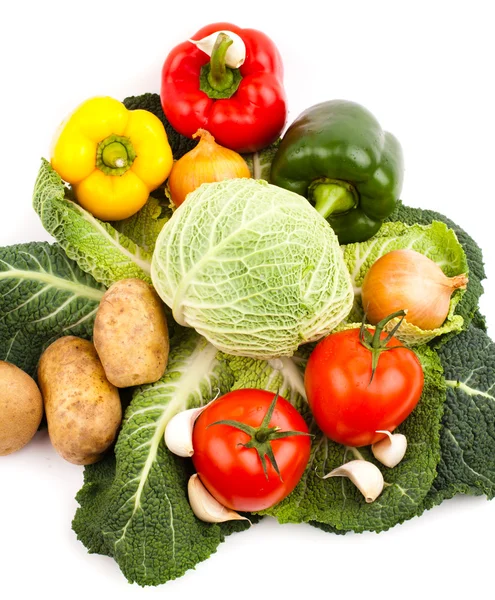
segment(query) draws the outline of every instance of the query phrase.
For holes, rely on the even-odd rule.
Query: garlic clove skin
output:
[[[192,438],[193,429],[195,421],[207,405],[201,407],[185,410],[178,413],[170,420],[165,429],[164,436],[164,440],[167,447],[172,453],[182,457],[191,457],[194,453]]]
[[[245,43],[239,35],[233,32],[226,30],[219,30],[200,40],[189,39],[188,41],[194,44],[199,49],[206,53],[210,57],[219,33],[223,33],[229,36],[233,42],[228,49],[226,53],[226,65],[233,69],[239,68],[245,61],[246,55],[246,50]]]
[[[365,460],[357,459],[344,464],[324,476],[323,479],[331,477],[342,476],[347,477],[353,482],[363,495],[367,503],[371,503],[380,495],[383,490],[384,484],[383,476],[380,470],[372,463]]]
[[[188,481],[188,495],[190,505],[196,517],[204,522],[213,523],[218,523],[233,520],[249,520],[236,512],[224,506],[213,497],[203,484],[197,474],[193,474]]]
[[[388,431],[379,430],[375,433],[384,433],[388,436],[372,445],[371,448],[372,452],[376,459],[387,467],[392,468],[401,462],[407,450],[407,438],[402,433],[392,434]]]

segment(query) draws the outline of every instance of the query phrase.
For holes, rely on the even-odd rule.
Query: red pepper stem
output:
[[[242,78],[239,69],[232,69],[226,65],[226,55],[229,47],[234,41],[226,34],[222,32],[218,34],[211,54],[210,61],[202,66],[200,74],[200,88],[210,99],[226,99],[232,97],[236,92],[241,82]]]
[[[232,76],[231,72],[226,66],[226,54],[233,41],[227,34],[220,32],[217,37],[212,52],[210,62],[210,67],[209,82],[213,88],[222,90],[230,86],[232,82]]]

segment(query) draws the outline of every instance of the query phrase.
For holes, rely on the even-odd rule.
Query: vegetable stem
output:
[[[211,56],[210,65],[209,82],[212,87],[218,90],[223,90],[229,88],[233,81],[233,75],[231,70],[226,65],[226,55],[228,48],[232,45],[233,41],[229,36],[224,33],[219,33],[215,42]]]
[[[136,157],[136,153],[130,139],[124,136],[110,135],[98,144],[96,155],[96,167],[106,175],[121,176],[131,167]]]
[[[407,313],[407,310],[400,310],[389,315],[376,324],[374,333],[372,335],[365,325],[366,314],[364,315],[360,330],[359,336],[361,343],[372,353],[372,370],[369,384],[371,384],[378,364],[379,357],[382,352],[391,350],[399,346],[388,347],[387,345],[392,339],[402,323]],[[384,339],[381,339],[381,335],[386,325],[393,319],[398,317],[402,317]]]
[[[352,184],[344,181],[323,177],[315,180],[311,183],[308,189],[308,199],[314,204],[317,211],[325,218],[335,215],[347,213],[358,205],[359,198],[356,190]]]
[[[311,436],[311,434],[298,431],[280,431],[280,427],[270,427],[269,424],[273,414],[279,395],[277,392],[264,417],[259,427],[252,427],[239,421],[231,420],[221,420],[210,424],[209,427],[216,425],[227,425],[240,430],[250,436],[250,440],[246,443],[241,445],[247,448],[254,448],[258,454],[260,460],[262,464],[264,473],[268,480],[268,474],[266,460],[268,458],[281,481],[282,479],[281,474],[274,455],[271,443],[273,440],[300,435],[307,435]]]
[[[237,90],[242,79],[239,68],[232,68],[227,65],[226,57],[227,51],[233,42],[232,38],[221,31],[217,37],[211,53],[211,57],[210,62],[205,64],[201,69],[200,78],[200,90],[207,94],[208,97],[214,99],[226,99],[231,97]]]

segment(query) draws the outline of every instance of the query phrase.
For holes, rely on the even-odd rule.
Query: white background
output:
[[[171,48],[207,23],[223,20],[263,30],[277,43],[284,59],[290,123],[304,108],[326,99],[343,98],[363,103],[401,141],[405,156],[406,172],[402,198],[406,204],[439,210],[464,227],[483,249],[488,277],[480,308],[488,317],[489,332],[494,337],[495,263],[493,223],[495,135],[495,95],[493,89],[495,43],[490,2],[380,2],[269,2],[232,0],[228,2],[87,0],[83,2],[15,2],[2,9],[0,123],[0,246],[31,240],[49,240],[31,207],[31,193],[42,155],[47,157],[51,137],[60,120],[85,98],[103,93],[120,99],[145,92],[159,92],[161,65]],[[189,598],[202,593],[219,599],[269,597],[282,592],[286,598],[314,597],[317,593],[329,598],[430,597],[493,597],[493,539],[495,535],[495,505],[482,498],[457,498],[386,533],[339,536],[327,534],[306,525],[284,527],[268,519],[247,532],[230,537],[211,558],[180,579],[154,589],[129,585],[112,559],[88,554],[70,529],[76,505],[74,497],[82,483],[82,468],[65,463],[51,448],[46,432],[40,432],[32,443],[14,455],[0,458],[0,598],[22,598],[45,593],[54,598]]]

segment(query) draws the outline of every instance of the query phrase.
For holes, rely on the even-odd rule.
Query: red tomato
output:
[[[360,341],[360,329],[353,329],[332,334],[319,342],[310,356],[305,373],[305,386],[309,404],[316,422],[325,435],[336,442],[350,446],[364,446],[372,444],[383,438],[386,434],[376,434],[378,430],[393,431],[412,411],[418,403],[423,389],[424,377],[420,362],[412,350],[405,348],[398,339],[392,337],[386,347],[401,346],[380,353],[376,369],[371,384],[372,364],[372,352]],[[382,332],[380,339],[386,338],[386,334]]]
[[[214,423],[223,420],[236,421],[266,435],[276,437],[284,432],[295,431],[308,434],[308,427],[299,412],[286,400],[279,395],[272,415],[265,427],[260,427],[275,397],[274,393],[256,389],[243,389],[228,393],[212,403],[201,413],[195,423],[193,433],[193,463],[202,482],[209,491],[221,504],[235,510],[251,512],[265,509],[279,502],[293,490],[299,481],[308,463],[311,443],[309,435],[297,435],[268,440],[281,476],[276,471],[270,459],[266,456],[266,474],[257,448],[242,446],[253,440],[253,444],[261,444],[252,436],[231,425]]]

